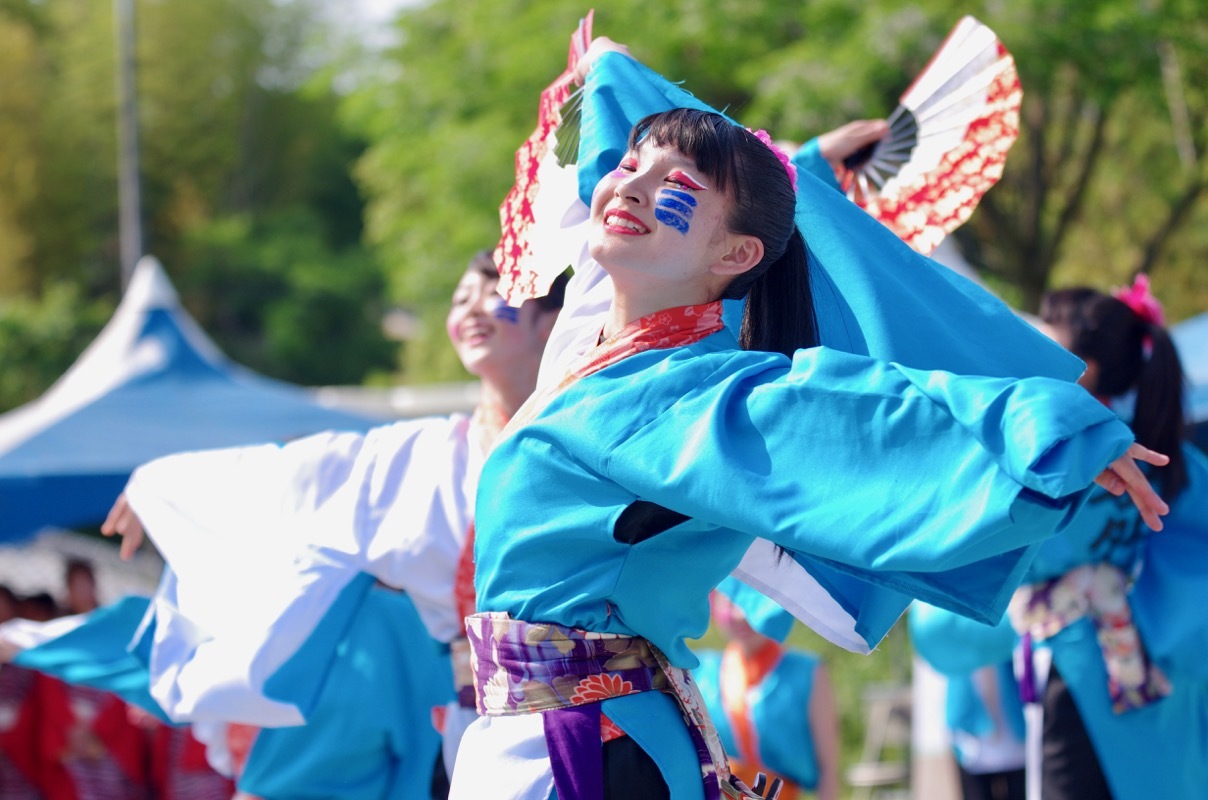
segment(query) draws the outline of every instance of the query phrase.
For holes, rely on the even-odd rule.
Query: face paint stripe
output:
[[[655,209],[655,218],[661,223],[686,235],[689,229],[689,221],[678,214],[659,207]]]
[[[493,302],[489,308],[489,312],[493,318],[512,324],[517,324],[519,320],[519,308],[510,306],[501,298]]]
[[[655,205],[655,219],[665,225],[676,230],[684,236],[688,233],[696,201],[687,193],[663,188],[657,195]]]
[[[692,217],[693,209],[688,205],[682,203],[675,199],[668,197],[661,197],[657,203],[657,207],[677,212],[689,220]]]
[[[694,207],[697,205],[697,199],[690,193],[678,190],[664,189],[661,193],[662,197],[671,197],[688,205]]]

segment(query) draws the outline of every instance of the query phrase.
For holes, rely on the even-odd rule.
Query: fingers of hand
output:
[[[105,520],[102,524],[100,529],[103,535],[107,536],[111,536],[116,533],[120,532],[119,524],[121,519],[128,510],[128,506],[124,493],[117,498],[117,499],[109,511]]]
[[[1117,496],[1122,495],[1125,489],[1124,483],[1110,468],[1100,473],[1095,479],[1095,483],[1103,488],[1110,493]]]
[[[123,560],[130,560],[138,549],[142,539],[141,528],[126,533],[123,538],[120,550],[120,558]]]
[[[1127,451],[1127,455],[1136,460],[1145,462],[1155,466],[1166,466],[1169,462],[1169,456],[1149,449],[1135,442]]]

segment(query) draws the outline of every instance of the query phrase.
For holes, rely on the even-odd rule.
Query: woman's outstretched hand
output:
[[[115,502],[100,529],[102,534],[106,536],[120,535],[122,539],[120,554],[121,560],[129,560],[141,544],[144,538],[144,531],[141,521],[130,506],[125,493],[121,493]]]
[[[1127,492],[1148,527],[1159,532],[1163,526],[1160,516],[1169,513],[1169,507],[1154,490],[1136,462],[1140,461],[1156,466],[1165,466],[1169,461],[1169,457],[1135,443],[1096,478],[1095,482],[1114,495],[1119,496]]]

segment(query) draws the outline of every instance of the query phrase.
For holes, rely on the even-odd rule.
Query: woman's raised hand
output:
[[[1116,460],[1096,478],[1095,482],[1114,495],[1119,496],[1127,492],[1141,515],[1147,526],[1156,531],[1162,530],[1163,525],[1160,517],[1169,512],[1169,507],[1154,490],[1137,464],[1140,461],[1156,466],[1165,466],[1169,461],[1169,457],[1134,442],[1125,454]]]
[[[133,555],[144,539],[144,529],[138,517],[130,506],[125,493],[121,493],[115,502],[100,529],[102,534],[106,536],[120,535],[122,539],[120,551],[120,557],[124,560],[129,560]]]
[[[837,178],[841,179],[846,170],[843,165],[843,160],[866,146],[886,137],[890,131],[888,121],[881,119],[866,119],[853,121],[819,136],[817,140],[820,154],[832,166]]]
[[[616,42],[608,37],[602,36],[594,39],[575,65],[574,74],[574,82],[578,85],[582,86],[596,58],[606,52],[619,52],[628,57],[633,57],[627,46]]]

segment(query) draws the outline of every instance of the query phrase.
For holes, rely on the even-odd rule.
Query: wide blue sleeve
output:
[[[823,348],[800,351],[791,364],[770,354],[738,353],[648,424],[621,440],[603,462],[606,473],[633,494],[711,524],[769,540],[782,546],[839,600],[855,591],[843,582],[874,583],[890,592],[867,601],[899,607],[877,610],[877,626],[901,614],[904,598],[915,597],[989,621],[997,621],[1027,565],[1028,549],[1053,534],[1079,506],[1094,477],[1131,444],[1131,431],[1079,386],[1047,378],[1012,380],[920,371]]]
[[[1046,376],[1074,380],[1084,371],[1082,362],[1043,336],[987,291],[906,245],[891,231],[834,190],[833,183],[815,176],[815,151],[807,149],[799,157],[797,221],[807,244],[816,317],[823,345],[917,368],[1002,377]],[[578,171],[581,198],[589,205],[592,191],[602,176],[615,168],[624,152],[630,127],[644,116],[677,107],[715,110],[682,88],[630,58],[617,53],[605,53],[596,61],[585,82]]]
[[[803,172],[807,172],[836,191],[840,191],[840,185],[830,164],[821,154],[818,138],[814,138],[806,142],[793,154],[791,161],[797,169],[799,177]]]
[[[55,677],[67,683],[81,685],[108,691],[168,722],[168,718],[150,694],[148,669],[145,664],[128,649],[138,630],[148,606],[148,597],[130,596],[91,612],[81,625],[62,635],[21,651],[14,659],[13,664]]]

